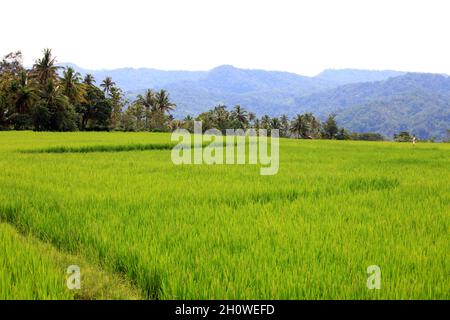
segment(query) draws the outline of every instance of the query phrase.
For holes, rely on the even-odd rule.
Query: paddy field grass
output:
[[[134,133],[60,133],[0,132],[0,299],[121,299],[450,299],[450,145],[419,143],[415,146],[391,142],[315,141],[281,139],[279,172],[272,176],[261,176],[258,165],[174,165],[171,160],[170,134]],[[82,277],[82,292],[68,290],[65,283],[67,265],[80,264]],[[369,290],[366,286],[370,264],[381,268],[381,290]]]

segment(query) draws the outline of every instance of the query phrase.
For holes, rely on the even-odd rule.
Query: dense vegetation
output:
[[[70,254],[86,259],[90,264],[99,266],[105,273],[124,277],[148,298],[185,299],[278,299],[376,299],[385,298],[408,299],[449,299],[448,272],[450,265],[448,232],[450,225],[449,145],[423,143],[415,145],[386,142],[380,143],[340,141],[282,139],[280,147],[280,170],[276,176],[261,176],[256,165],[174,166],[170,159],[170,135],[162,133],[80,132],[61,133],[0,131],[0,219],[22,233],[34,235],[30,240],[20,238],[9,228],[0,227],[0,293],[2,297],[51,298],[74,297],[72,292],[67,293],[63,281],[68,264],[79,264],[80,258],[57,260],[54,256]],[[368,290],[366,268],[371,265],[380,265],[382,272],[382,290]],[[88,293],[97,282],[82,282]],[[54,249],[37,245],[36,237]],[[140,145],[153,145],[154,149],[134,147]],[[118,286],[109,284],[109,291]]]
[[[155,92],[149,90],[145,96],[140,96],[124,110],[127,103],[124,99],[122,90],[117,86],[111,77],[106,77],[97,88],[93,75],[88,74],[82,79],[80,74],[70,67],[64,68],[60,73],[50,49],[45,49],[42,58],[37,60],[31,69],[25,69],[22,64],[22,57],[20,52],[8,54],[0,63],[0,126],[5,129],[47,131],[106,130],[129,130],[142,129],[163,130],[170,120],[167,114],[175,106],[169,99],[168,93],[163,90]]]
[[[297,103],[305,110],[319,110],[324,115],[331,111],[336,111],[338,122],[345,127],[358,132],[365,131],[377,132],[390,137],[395,133],[402,131],[411,131],[420,138],[427,139],[434,137],[442,140],[445,136],[447,131],[450,127],[450,78],[442,75],[420,74],[409,73],[405,75],[378,82],[346,85],[333,90],[298,99]]]
[[[230,66],[222,66],[206,74],[175,71],[168,74],[153,70],[147,75],[154,82],[157,75],[175,94],[175,100],[179,101],[179,93],[183,91],[183,97],[188,97],[205,111],[207,102],[224,100],[237,102],[230,112],[222,103],[195,118],[207,121],[208,125],[222,130],[226,124],[230,128],[253,128],[280,129],[284,137],[379,140],[386,136],[390,138],[398,132],[409,131],[422,139],[443,140],[450,125],[450,78],[438,75],[407,74],[382,81],[344,85],[332,90],[297,98],[311,92],[323,91],[334,86],[339,82],[352,82],[364,79],[370,80],[399,75],[395,72],[329,71],[316,77],[314,81],[309,78],[286,73],[236,69]],[[175,120],[174,113],[176,105],[165,89],[154,90],[148,88],[137,95],[124,93],[108,73],[97,87],[95,77],[88,73],[81,75],[70,65],[63,67],[58,64],[48,48],[29,71],[23,67],[21,53],[17,52],[6,55],[0,63],[0,129],[31,129],[39,131],[108,130],[137,131],[168,131],[181,127],[191,128],[192,115],[187,115],[184,120]],[[301,107],[293,108],[287,106],[274,112],[278,98],[285,96],[287,92],[291,92],[291,100]],[[239,105],[262,106],[247,96],[256,94],[267,103],[267,108],[257,107],[255,113],[246,111]],[[341,128],[332,134],[322,133],[334,110],[333,120],[349,130]],[[203,95],[199,90],[213,96],[217,94],[221,99],[206,99],[202,102],[196,100]],[[283,89],[276,94],[271,88],[275,85]],[[187,114],[191,109],[181,106],[182,113]],[[317,126],[312,111],[317,112],[317,121],[322,123]],[[301,133],[298,128],[310,126]],[[257,118],[262,111],[268,112]],[[299,114],[295,109],[306,113]]]
[[[70,66],[61,69],[57,64],[50,50],[46,49],[30,70],[24,68],[21,61],[22,57],[20,52],[11,53],[4,58],[0,65],[0,126],[5,129],[45,131],[108,131],[112,130],[135,131],[169,131],[181,128],[192,130],[194,120],[203,120],[203,130],[216,128],[224,132],[227,129],[246,129],[251,128],[271,130],[280,129],[280,136],[313,139],[323,138],[344,140],[353,139],[364,139],[368,136],[352,134],[338,127],[333,114],[322,124],[312,113],[299,114],[291,120],[285,115],[278,117],[263,116],[259,119],[252,113],[237,105],[230,112],[225,105],[219,105],[195,118],[188,116],[183,120],[175,120],[170,113],[177,106],[170,100],[168,92],[162,89],[158,92],[148,89],[130,102],[125,99],[122,91],[108,75],[97,88],[95,78],[89,73],[83,77]],[[372,134],[369,140],[383,140],[383,136]]]

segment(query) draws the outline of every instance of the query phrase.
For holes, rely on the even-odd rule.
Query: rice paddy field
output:
[[[261,176],[259,165],[174,165],[171,160],[170,134],[134,133],[62,133],[0,132],[0,299],[450,299],[450,144],[408,144],[381,142],[280,140],[280,170],[274,176]],[[69,290],[66,286],[66,270],[69,265],[80,265],[82,278],[82,290]],[[381,289],[372,291],[367,288],[367,268],[372,264],[381,268]]]

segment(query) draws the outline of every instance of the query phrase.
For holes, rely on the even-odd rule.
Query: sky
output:
[[[15,0],[2,2],[0,16],[0,56],[16,50],[23,51],[25,65],[31,65],[45,47],[52,48],[59,62],[71,62],[88,69],[107,69],[125,67],[145,67],[170,70],[208,70],[219,65],[228,64],[243,68],[286,71],[312,76],[326,69],[352,68],[378,70],[392,70],[443,73],[450,74],[450,1],[445,0],[190,0]]]

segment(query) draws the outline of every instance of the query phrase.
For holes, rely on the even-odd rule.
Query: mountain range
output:
[[[444,138],[450,126],[450,78],[445,75],[417,73],[408,73],[388,70],[381,71],[346,69],[338,70],[327,70],[313,77],[309,77],[287,72],[241,69],[228,65],[220,66],[209,71],[167,71],[145,68],[125,68],[110,70],[88,70],[69,63],[60,64],[73,67],[82,74],[91,73],[99,82],[109,75],[126,93],[126,97],[131,100],[148,88],[168,90],[172,100],[178,105],[173,116],[180,118],[190,115],[194,116],[219,104],[231,107],[238,104],[260,116],[264,115],[277,116],[284,114],[291,116],[304,112],[312,112],[322,119],[334,112],[339,125],[353,131],[362,132],[378,132],[390,138],[399,131],[409,131],[421,138]]]

